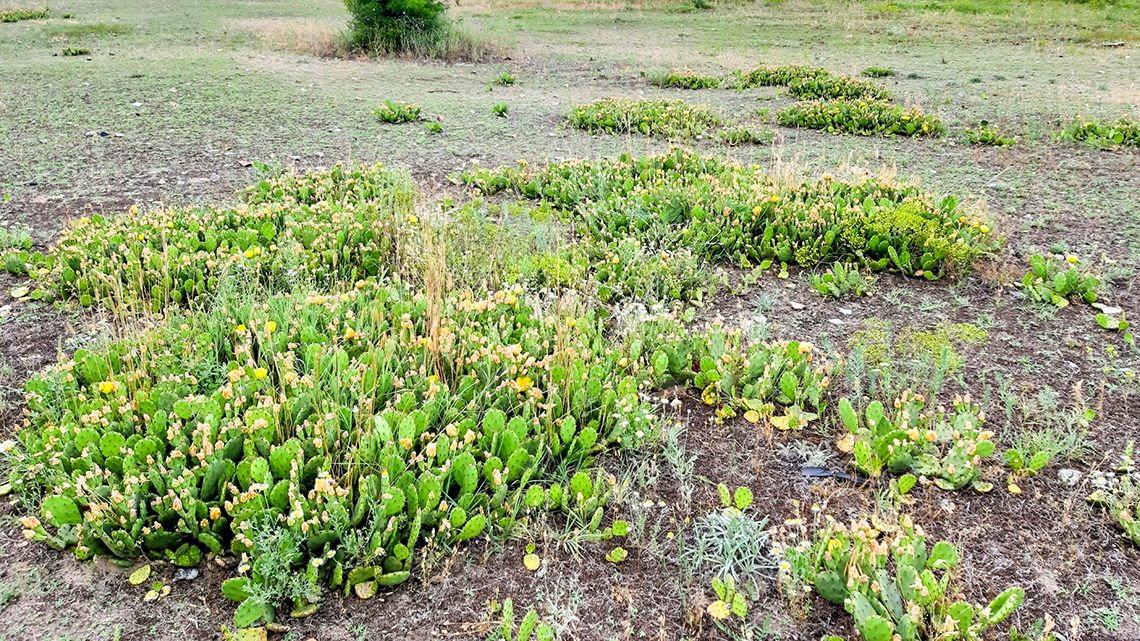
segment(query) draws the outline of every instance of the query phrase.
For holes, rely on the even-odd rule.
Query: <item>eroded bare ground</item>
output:
[[[12,199],[0,205],[0,220],[29,226],[40,248],[49,244],[68,217],[125,210],[129,204],[224,202],[255,177],[248,160],[275,157],[302,168],[338,160],[392,162],[409,167],[427,193],[458,192],[444,177],[476,160],[489,164],[657,151],[667,145],[642,139],[594,138],[564,128],[561,115],[575,102],[606,95],[679,95],[737,114],[783,103],[733,91],[681,95],[647,87],[638,74],[653,64],[715,68],[813,60],[848,71],[888,63],[917,77],[892,79],[892,88],[955,120],[983,118],[1030,131],[1085,109],[1103,113],[1138,101],[1134,43],[1112,48],[1063,40],[1033,45],[968,17],[950,39],[961,44],[978,28],[976,60],[930,39],[939,24],[905,15],[876,35],[853,37],[850,29],[790,1],[783,7],[725,9],[686,20],[668,12],[640,17],[609,10],[557,13],[564,23],[521,9],[512,36],[524,57],[479,65],[325,60],[275,50],[216,32],[226,10],[211,8],[198,27],[199,39],[163,47],[164,31],[142,18],[132,34],[100,46],[139,61],[136,79],[114,59],[96,59],[92,74],[61,70],[31,26],[4,48],[25,57],[0,67],[18,91],[0,97],[7,128],[0,185]],[[964,362],[944,390],[984,396],[999,442],[1019,434],[1026,417],[1004,415],[1006,398],[1055,394],[1056,402],[1034,410],[1042,416],[1083,402],[1096,409],[1087,452],[1022,483],[1019,496],[1004,491],[1005,471],[997,464],[987,472],[999,489],[986,495],[919,488],[908,510],[933,536],[951,539],[962,553],[961,575],[971,600],[982,601],[1011,583],[1027,588],[1027,600],[1011,623],[1022,629],[1049,615],[1067,639],[1140,639],[1140,552],[1122,540],[1103,512],[1086,504],[1088,470],[1109,466],[1128,440],[1140,435],[1136,352],[1097,328],[1087,310],[1041,311],[1002,286],[1020,278],[1028,255],[1058,246],[1094,259],[1112,273],[1111,301],[1129,312],[1140,309],[1140,164],[1134,151],[1100,151],[1039,136],[1009,149],[976,148],[952,141],[865,140],[781,128],[777,146],[727,153],[763,163],[791,162],[817,172],[837,167],[891,165],[936,191],[987,203],[1008,240],[1001,254],[962,278],[931,283],[882,275],[871,297],[839,303],[821,299],[796,269],[786,281],[767,274],[745,294],[722,294],[699,312],[698,320],[755,323],[763,315],[773,338],[808,338],[842,354],[867,319],[926,330],[946,321],[983,326],[989,339],[960,350]],[[837,469],[846,464],[823,427],[798,433],[760,432],[739,418],[717,425],[697,398],[680,394],[681,443],[697,458],[694,479],[679,479],[661,457],[650,453],[602,462],[632,484],[618,505],[634,526],[628,562],[616,566],[587,545],[577,557],[564,545],[545,541],[543,569],[533,574],[522,567],[523,541],[472,545],[429,577],[366,602],[330,595],[317,615],[291,624],[287,639],[485,638],[490,598],[534,607],[568,639],[722,638],[702,615],[707,585],[681,576],[677,547],[687,522],[717,507],[715,484],[746,485],[756,494],[756,511],[778,526],[815,503],[839,519],[875,510],[876,492],[840,481],[804,478],[794,448],[829,452]],[[125,571],[104,563],[85,564],[22,539],[15,504],[4,506],[0,540],[0,639],[214,639],[233,614],[217,588],[230,571],[208,563],[195,580],[173,583],[172,594],[151,604],[125,582]],[[11,298],[17,277],[0,277],[0,378],[7,432],[20,421],[20,386],[33,372],[110,326],[106,317]],[[751,615],[783,639],[854,633],[842,610],[817,602],[804,619],[791,613],[770,584]],[[366,115],[372,104],[390,95],[415,100],[449,118],[443,139],[377,128]],[[517,87],[494,90],[511,101],[513,118],[499,123],[488,114],[487,80],[506,67],[521,80]],[[77,19],[131,21],[154,6],[122,1],[109,10],[74,2]],[[267,12],[340,15],[339,3],[324,2],[303,9],[278,1]],[[497,23],[493,6],[468,13],[469,20]],[[1060,466],[1083,472],[1075,487],[1058,480]],[[160,94],[177,88],[182,112]],[[687,505],[679,486],[687,481],[696,487]],[[40,118],[56,108],[72,120]],[[80,97],[85,107],[60,106],[69,97]],[[812,31],[848,39],[837,45]],[[203,68],[193,62],[216,48]],[[726,153],[706,141],[703,151]],[[1105,81],[1096,66],[1115,74]]]

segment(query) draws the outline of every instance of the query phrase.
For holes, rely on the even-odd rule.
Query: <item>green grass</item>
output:
[[[127,25],[118,23],[104,23],[65,25],[51,27],[47,32],[49,36],[70,39],[75,39],[110,36],[121,36],[131,32],[131,27]]]

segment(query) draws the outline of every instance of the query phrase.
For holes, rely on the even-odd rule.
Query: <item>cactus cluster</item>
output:
[[[861,521],[847,525],[831,519],[801,543],[786,550],[779,581],[783,589],[800,591],[805,585],[824,599],[843,606],[853,617],[856,629],[863,641],[973,641],[984,638],[987,630],[1007,618],[1024,600],[1024,590],[1018,587],[1008,588],[984,606],[962,601],[954,573],[958,563],[958,552],[950,542],[941,541],[928,548],[923,531],[904,516],[895,521]]]
[[[797,183],[766,174],[758,168],[677,149],[663,155],[592,162],[574,161],[533,169],[525,166],[467,170],[457,179],[488,194],[509,190],[561,210],[574,222],[576,232],[594,242],[609,245],[631,237],[667,258],[681,251],[690,251],[707,263],[749,267],[775,261],[806,266],[842,260],[876,271],[889,270],[934,279],[946,269],[964,265],[996,244],[987,225],[979,216],[962,210],[954,197],[936,199],[914,186],[867,177],[846,181],[826,176]]]
[[[992,432],[984,428],[984,412],[970,401],[969,396],[955,398],[951,410],[928,407],[924,396],[905,389],[889,408],[879,401],[870,402],[860,415],[847,397],[839,400],[839,416],[848,433],[839,441],[840,449],[852,454],[855,470],[874,479],[887,471],[899,475],[911,472],[927,478],[941,489],[956,490],[968,485],[981,492],[992,490],[992,484],[982,479],[980,466],[983,459],[992,456],[995,451]]]
[[[242,557],[242,575],[227,582],[226,595],[238,602],[238,625],[273,619],[275,602],[264,596],[275,573],[260,560],[271,557],[317,586],[291,605],[296,615],[312,612],[323,585],[366,596],[408,579],[418,550],[456,544],[490,530],[507,531],[531,509],[561,509],[604,538],[623,535],[627,525],[601,523],[610,482],[579,471],[565,484],[539,485],[550,469],[583,466],[597,450],[613,445],[637,445],[652,429],[652,416],[633,376],[622,374],[597,322],[588,318],[555,320],[522,303],[518,290],[446,298],[437,317],[427,297],[394,285],[364,284],[346,293],[281,296],[212,313],[187,311],[158,330],[95,350],[80,350],[73,358],[27,383],[28,418],[11,456],[13,487],[26,494],[45,492],[39,516],[25,519],[28,537],[88,558],[98,554],[125,561],[147,556],[190,567],[209,555]],[[260,545],[266,530],[299,543],[284,562],[278,544]]]
[[[779,429],[797,429],[816,419],[824,406],[831,366],[816,348],[808,342],[786,341],[763,343],[747,340],[739,330],[729,330],[717,325],[700,334],[690,334],[670,320],[647,323],[639,337],[631,341],[629,352],[638,364],[659,387],[682,385],[696,389],[705,403],[716,407],[717,422],[742,414],[749,423],[756,423],[763,419]]]
[[[501,604],[494,602],[490,604],[491,614],[500,616],[501,621],[493,627],[487,637],[488,641],[553,641],[556,635],[552,626],[540,620],[537,610],[532,608],[516,623],[513,600],[507,597]]]
[[[1061,308],[1067,307],[1071,301],[1082,301],[1091,305],[1096,302],[1101,279],[1089,272],[1082,273],[1077,267],[1079,260],[1074,256],[1067,256],[1064,263],[1041,255],[1035,255],[1030,258],[1030,268],[1021,281],[1022,289],[1030,299],[1043,304],[1051,304]]]
[[[880,85],[875,83],[845,75],[818,74],[795,79],[788,83],[789,93],[794,97],[801,100],[859,99],[888,100],[892,98],[890,92]]]
[[[276,290],[302,280],[321,287],[380,276],[396,267],[398,234],[408,233],[406,220],[413,215],[415,194],[408,174],[377,165],[353,168],[337,165],[325,171],[267,179],[248,189],[241,204],[227,208],[204,207],[140,211],[134,206],[127,216],[88,216],[68,223],[58,242],[45,253],[19,251],[4,257],[7,270],[30,275],[38,285],[32,297],[72,300],[84,306],[96,305],[158,312],[169,307],[185,307],[216,291],[223,276],[238,269],[246,278]]]

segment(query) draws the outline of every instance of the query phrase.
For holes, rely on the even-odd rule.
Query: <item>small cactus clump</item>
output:
[[[826,600],[843,606],[854,620],[855,627],[863,641],[923,641],[937,639],[941,641],[976,641],[984,638],[988,630],[1004,620],[1021,605],[1025,593],[1021,587],[1009,587],[984,607],[961,600],[962,589],[954,582],[953,571],[959,562],[957,549],[949,542],[941,541],[928,548],[923,530],[903,515],[896,522],[877,518],[845,524],[827,517],[816,520],[814,531],[801,530],[805,538],[797,544],[785,546],[779,579],[783,593],[798,595],[814,592]]]

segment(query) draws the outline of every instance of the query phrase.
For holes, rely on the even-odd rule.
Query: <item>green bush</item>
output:
[[[440,0],[344,0],[351,17],[349,28],[351,44],[356,47],[391,52],[403,52],[417,49],[422,42],[438,36],[448,28],[445,12],[447,7]]]
[[[857,99],[837,99],[832,100],[804,102],[789,106],[777,114],[777,122],[782,125],[817,129],[832,133],[890,136],[896,135],[909,136],[937,136],[946,130],[939,117],[925,114],[919,107],[907,108],[879,100]]]
[[[1031,300],[1044,304],[1052,304],[1060,308],[1067,307],[1071,301],[1082,301],[1090,305],[1096,302],[1101,282],[1097,276],[1089,272],[1082,273],[1076,266],[1079,261],[1075,256],[1068,256],[1065,263],[1060,263],[1052,258],[1034,254],[1030,259],[1030,269],[1024,276],[1021,283],[1022,289]]]
[[[780,593],[804,610],[807,602],[817,596],[844,607],[862,641],[890,641],[897,638],[913,641],[976,641],[994,636],[988,632],[1018,609],[1026,596],[1021,587],[1009,587],[987,604],[964,601],[966,591],[957,572],[960,553],[949,541],[928,542],[923,530],[908,516],[884,518],[878,515],[846,523],[827,515],[823,519],[817,514],[808,528],[792,529],[791,539],[784,542],[778,582]],[[838,641],[840,637],[828,634],[822,641]]]

